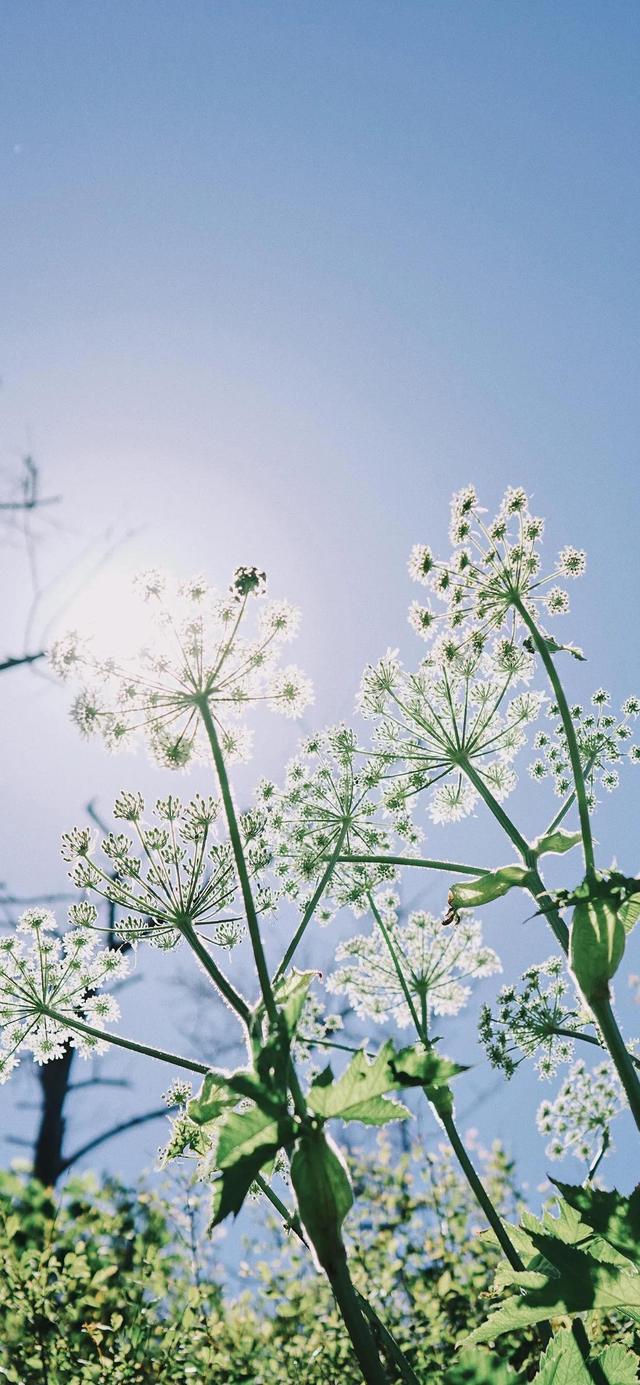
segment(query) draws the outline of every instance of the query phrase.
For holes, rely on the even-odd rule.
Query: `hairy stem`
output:
[[[636,1126],[640,1131],[640,1080],[632,1057],[629,1053],[622,1037],[612,1010],[609,998],[590,1000],[590,1006],[605,1043],[610,1053],[627,1097]]]
[[[232,848],[241,888],[251,943],[264,1005],[270,1021],[273,1025],[277,1025],[277,1012],[262,942],[257,914],[254,902],[237,818],[223,756],[214,722],[207,699],[204,695],[197,704],[208,738],[222,796]]]
[[[294,956],[310,921],[331,877],[335,864],[340,858],[340,853],[347,829],[346,824],[341,830],[333,852],[329,857],[326,867],[316,888],[309,902],[304,911],[300,924],[287,948],[283,957],[274,975],[273,984],[283,975]]]
[[[110,1044],[184,1069],[205,1075],[210,1070],[207,1065],[149,1046],[97,1028],[74,1018],[73,1019],[52,1009],[46,1008],[41,1012],[63,1026]]]
[[[183,924],[181,931],[188,944],[219,991],[247,1028],[250,1024],[251,1016],[250,1008],[245,999],[236,990],[217,966],[207,949],[191,924]]]
[[[532,615],[521,601],[517,600],[515,604],[523,621],[530,633],[532,642],[542,661],[554,693],[565,733],[575,787],[583,844],[583,850],[587,875],[592,875],[595,869],[594,852],[586,787],[582,763],[573,721],[565,693],[546,640],[541,633]]]

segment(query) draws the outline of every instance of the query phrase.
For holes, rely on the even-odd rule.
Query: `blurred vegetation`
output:
[[[206,1206],[186,1188],[170,1197],[145,1187],[128,1189],[110,1180],[101,1185],[91,1176],[75,1177],[56,1194],[16,1171],[0,1175],[0,1379],[18,1385],[72,1385],[205,1381],[258,1385],[341,1385],[361,1379],[325,1280],[314,1272],[306,1248],[271,1225],[246,1250],[240,1273],[245,1286],[232,1294],[215,1275],[220,1243],[206,1238]],[[478,1211],[444,1147],[425,1160],[381,1141],[374,1152],[353,1160],[356,1189],[367,1187],[367,1201],[357,1202],[352,1218],[354,1278],[406,1352],[419,1379],[438,1385],[502,1385],[534,1377],[541,1347],[532,1333],[499,1338],[496,1355],[485,1348],[460,1353],[455,1344],[486,1316],[489,1289],[499,1256],[489,1236],[482,1232]],[[478,1158],[495,1201],[511,1221],[519,1203],[512,1167],[498,1146]],[[611,1318],[594,1335],[604,1341],[625,1338]]]

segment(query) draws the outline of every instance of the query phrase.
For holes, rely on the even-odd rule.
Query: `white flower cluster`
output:
[[[248,707],[262,702],[288,717],[298,718],[314,698],[310,682],[295,666],[281,666],[278,661],[280,647],[297,634],[300,613],[285,601],[262,601],[256,628],[248,639],[244,634],[251,595],[264,595],[264,575],[251,568],[237,569],[227,595],[218,594],[199,578],[172,587],[165,576],[155,570],[141,574],[136,584],[138,592],[153,608],[156,636],[134,662],[96,657],[88,643],[73,632],[56,641],[50,652],[50,664],[60,677],[78,676],[84,684],[73,705],[72,718],[85,736],[99,731],[110,750],[126,745],[143,733],[156,761],[164,767],[179,768],[203,753],[205,742],[201,711],[206,706],[214,721],[227,761],[249,759],[252,737],[243,715]]]
[[[447,926],[425,911],[412,912],[405,921],[398,918],[398,897],[391,893],[375,900],[392,948],[377,924],[370,935],[351,938],[338,946],[335,959],[341,964],[328,978],[327,987],[330,992],[346,995],[358,1015],[381,1023],[392,1019],[399,1028],[408,1027],[413,1017],[408,995],[421,1026],[426,1032],[430,1015],[455,1015],[465,1005],[471,993],[470,982],[500,972],[501,966],[497,953],[483,943],[481,923],[466,916],[456,927]]]
[[[464,640],[483,638],[490,632],[506,629],[513,640],[522,619],[520,607],[532,613],[540,606],[551,616],[567,613],[569,602],[567,592],[556,584],[556,578],[571,579],[581,576],[587,566],[584,551],[568,546],[562,549],[553,572],[540,577],[541,563],[538,547],[544,532],[544,520],[531,514],[528,496],[522,488],[509,487],[493,520],[485,518],[474,487],[470,485],[455,494],[451,504],[450,540],[454,549],[448,561],[438,560],[427,545],[414,545],[407,568],[412,579],[429,588],[441,605],[440,610],[414,602],[409,613],[410,624],[423,638],[430,638],[439,622]]]
[[[597,802],[596,792],[598,784],[608,792],[614,791],[619,785],[619,765],[626,760],[634,765],[640,762],[640,745],[631,743],[633,739],[632,725],[640,714],[640,697],[630,696],[623,702],[618,715],[612,714],[610,693],[600,687],[591,696],[591,709],[587,711],[578,703],[570,708],[588,790],[589,807],[593,810]],[[548,715],[555,723],[550,731],[541,731],[536,734],[533,745],[541,754],[528,766],[531,777],[538,782],[550,776],[553,780],[555,794],[564,798],[570,791],[573,783],[566,737],[557,705],[553,704],[548,709]]]
[[[560,1064],[571,1062],[574,1051],[573,1033],[593,1023],[589,1014],[583,1014],[580,999],[572,1005],[565,998],[569,989],[569,983],[561,957],[553,956],[542,963],[530,967],[522,975],[520,988],[510,984],[500,989],[494,1013],[489,1006],[482,1006],[479,1025],[479,1034],[491,1065],[502,1070],[509,1079],[524,1058],[539,1055],[536,1065],[539,1076],[544,1079],[552,1077]]]
[[[326,922],[334,909],[348,904],[358,916],[368,908],[368,891],[395,879],[395,868],[385,863],[340,863],[341,855],[377,856],[390,852],[394,836],[400,838],[405,847],[414,847],[421,838],[402,798],[378,793],[380,770],[376,761],[364,760],[356,766],[356,739],[354,733],[341,724],[305,741],[298,756],[289,764],[283,789],[263,780],[258,789],[258,805],[267,808],[266,831],[274,856],[275,872],[286,893],[295,898],[310,896],[327,873],[326,895],[315,916]]]
[[[62,836],[62,855],[72,866],[69,876],[78,888],[92,891],[130,913],[116,924],[118,933],[133,943],[142,939],[161,949],[174,948],[187,928],[211,930],[204,934],[208,941],[229,949],[238,942],[243,932],[242,916],[233,910],[238,883],[230,841],[215,839],[215,824],[220,812],[217,800],[197,796],[185,806],[175,795],[157,801],[153,811],[156,822],[144,822],[144,802],[140,794],[123,792],[115,802],[114,816],[129,823],[135,835],[135,840],[125,833],[109,833],[100,844],[107,863],[105,868],[94,859],[97,842],[95,834],[88,828],[75,828]],[[271,860],[264,836],[264,814],[248,813],[240,815],[239,823],[249,870],[254,880],[258,905],[264,910],[273,906],[272,894],[261,886],[259,876]]]
[[[571,1067],[555,1099],[541,1103],[537,1113],[537,1126],[541,1134],[550,1138],[545,1150],[550,1159],[560,1160],[569,1154],[589,1163],[609,1144],[611,1123],[627,1106],[626,1096],[612,1062],[607,1059],[589,1070],[583,1060],[577,1060]]]
[[[544,693],[528,689],[510,697],[517,683],[530,680],[534,661],[528,653],[505,638],[497,640],[491,648],[475,649],[471,643],[460,648],[454,641],[440,640],[414,674],[405,670],[394,650],[364,672],[359,697],[359,707],[364,716],[376,721],[372,746],[382,774],[394,785],[396,794],[411,795],[429,789],[428,809],[432,820],[438,823],[454,822],[470,814],[478,801],[479,783],[495,798],[503,801],[512,791],[517,781],[512,762],[526,740],[525,727],[538,717],[546,699]]]
[[[62,938],[55,936],[56,919],[47,909],[31,908],[20,915],[16,934],[0,935],[0,1082],[6,1081],[17,1064],[21,1050],[30,1050],[36,1063],[42,1064],[60,1057],[69,1042],[85,1057],[106,1051],[107,1043],[94,1036],[84,1034],[74,1027],[75,1020],[101,1030],[120,1015],[115,997],[97,991],[103,984],[122,979],[128,968],[127,960],[118,949],[97,950],[98,938],[84,925],[85,913],[71,909],[69,918],[73,926]]]

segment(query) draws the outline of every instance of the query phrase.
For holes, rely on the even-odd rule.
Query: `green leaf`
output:
[[[300,971],[293,969],[290,973],[282,978],[276,986],[274,997],[277,1006],[284,1020],[287,1033],[290,1039],[294,1036],[311,983],[320,974],[316,971]]]
[[[348,1171],[340,1153],[323,1131],[319,1130],[305,1135],[297,1146],[291,1161],[291,1180],[295,1192],[300,1217],[315,1250],[319,1262],[324,1268],[344,1256],[340,1233],[343,1222],[353,1203],[353,1195]]]
[[[545,854],[562,854],[570,850],[575,846],[580,844],[582,839],[580,832],[568,833],[559,828],[536,839],[531,845],[537,856]]]
[[[444,1377],[444,1385],[517,1385],[517,1375],[508,1363],[501,1361],[486,1349],[474,1349],[460,1351]]]
[[[379,1125],[388,1121],[407,1117],[411,1114],[406,1107],[398,1102],[386,1099],[383,1094],[394,1088],[397,1084],[389,1063],[393,1055],[393,1045],[389,1040],[370,1063],[363,1050],[356,1053],[345,1071],[338,1080],[331,1080],[331,1069],[326,1069],[311,1086],[307,1099],[310,1108],[324,1119],[338,1117],[346,1121],[355,1120],[368,1124]]]
[[[238,1215],[248,1191],[260,1170],[274,1158],[279,1149],[292,1143],[295,1133],[293,1121],[287,1115],[275,1121],[264,1111],[254,1107],[242,1112],[228,1112],[221,1118],[216,1150],[216,1160],[219,1176],[213,1186],[213,1214],[210,1226],[214,1227],[231,1214]]]
[[[593,1385],[593,1376],[589,1371],[571,1331],[565,1328],[553,1337],[540,1361],[540,1369],[534,1380],[534,1385]]]
[[[594,1311],[610,1312],[618,1309],[635,1313],[640,1309],[640,1275],[600,1261],[594,1255],[560,1241],[556,1236],[529,1232],[534,1247],[547,1263],[547,1269],[510,1272],[510,1283],[521,1291],[504,1301],[468,1339],[469,1344],[493,1340],[504,1332],[521,1329],[551,1316],[587,1314]]]
[[[231,1098],[226,1080],[216,1073],[210,1071],[205,1076],[200,1092],[188,1103],[187,1112],[190,1119],[198,1125],[205,1125],[216,1119],[231,1104],[235,1104],[235,1098]]]
[[[640,1187],[636,1188],[630,1197],[625,1197],[616,1190],[607,1191],[588,1186],[575,1186],[552,1180],[567,1203],[579,1213],[583,1222],[640,1268]]]
[[[563,1329],[554,1335],[540,1362],[540,1369],[532,1385],[594,1385],[594,1381],[606,1381],[608,1385],[637,1385],[637,1357],[621,1344],[614,1344],[595,1357],[588,1358],[597,1367],[594,1372],[585,1361],[570,1329]]]
[[[637,1385],[638,1377],[638,1359],[635,1353],[620,1343],[613,1343],[605,1348],[603,1352],[596,1358],[608,1381],[611,1381],[611,1385]]]
[[[439,1114],[450,1114],[453,1108],[453,1095],[448,1081],[468,1068],[439,1055],[433,1047],[419,1043],[402,1050],[390,1060],[390,1066],[397,1084],[408,1087],[418,1086],[424,1089],[427,1097],[432,1103]]]
[[[640,894],[635,894],[621,906],[618,916],[623,925],[626,933],[630,933],[640,917]]]
[[[479,907],[504,895],[514,888],[528,888],[531,873],[523,867],[513,864],[486,873],[470,881],[455,882],[450,889],[448,899],[450,909],[456,912],[460,910]]]
[[[216,1165],[220,1169],[232,1166],[241,1158],[251,1155],[257,1150],[267,1146],[274,1154],[281,1147],[291,1142],[295,1132],[293,1122],[286,1114],[279,1120],[275,1120],[266,1112],[256,1107],[240,1112],[228,1112],[220,1124],[216,1152]],[[262,1162],[266,1161],[266,1155]]]

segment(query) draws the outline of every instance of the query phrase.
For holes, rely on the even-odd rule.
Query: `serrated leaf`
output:
[[[221,1118],[216,1149],[216,1164],[220,1174],[214,1184],[212,1229],[230,1214],[238,1215],[248,1191],[260,1170],[270,1163],[280,1149],[292,1143],[295,1133],[295,1128],[292,1120],[287,1114],[275,1122],[266,1112],[254,1107],[242,1112],[228,1112]]]
[[[640,1267],[640,1186],[628,1198],[615,1190],[607,1191],[588,1186],[575,1186],[552,1180],[564,1199],[579,1215],[584,1223],[608,1242],[619,1252]]]
[[[540,1369],[534,1380],[533,1385],[593,1385],[593,1377],[584,1361],[581,1353],[571,1331],[564,1329],[554,1335],[540,1360]]]
[[[615,1343],[606,1347],[596,1359],[611,1385],[637,1385],[638,1377],[638,1359],[635,1353],[620,1343]]]
[[[311,1086],[307,1099],[310,1108],[324,1119],[338,1117],[346,1121],[355,1120],[368,1124],[381,1124],[410,1115],[406,1107],[398,1102],[387,1099],[383,1094],[392,1090],[397,1084],[389,1064],[393,1054],[393,1045],[389,1040],[381,1049],[373,1061],[369,1061],[363,1051],[357,1052],[339,1079],[327,1081],[327,1069]]]
[[[520,1329],[552,1316],[586,1314],[595,1311],[610,1312],[618,1309],[636,1312],[640,1309],[640,1274],[596,1261],[593,1256],[552,1236],[529,1232],[534,1247],[551,1268],[551,1273],[543,1271],[512,1272],[511,1283],[520,1290],[519,1294],[504,1301],[468,1339],[469,1344],[493,1340],[504,1332]]]
[[[237,1216],[251,1186],[261,1169],[268,1163],[274,1152],[272,1147],[266,1146],[256,1150],[251,1154],[238,1159],[232,1166],[223,1170],[213,1184],[212,1216],[209,1226],[210,1231],[217,1226],[229,1215]]]
[[[224,1169],[237,1163],[239,1159],[253,1154],[257,1149],[268,1146],[275,1152],[284,1145],[291,1142],[295,1134],[292,1119],[285,1114],[278,1120],[274,1120],[271,1115],[257,1107],[252,1107],[245,1111],[239,1112],[234,1111],[226,1113],[220,1125],[216,1149],[216,1164],[219,1169]]]
[[[470,881],[457,882],[452,885],[449,891],[448,901],[450,909],[455,912],[460,910],[479,907],[501,897],[514,888],[527,888],[531,872],[517,864],[513,864],[486,873]]]
[[[598,1355],[588,1359],[597,1369],[590,1369],[583,1359],[580,1349],[571,1331],[565,1328],[554,1335],[540,1361],[540,1369],[532,1385],[594,1385],[595,1380],[612,1385],[637,1385],[637,1357],[622,1344],[613,1344]]]
[[[203,1126],[214,1120],[236,1100],[230,1095],[226,1081],[213,1071],[206,1074],[200,1092],[188,1103],[187,1112],[190,1119],[198,1125]]]
[[[537,856],[545,854],[561,854],[565,853],[582,842],[581,832],[570,833],[558,829],[546,834],[535,840],[531,845]]]

